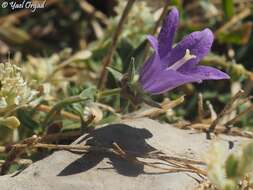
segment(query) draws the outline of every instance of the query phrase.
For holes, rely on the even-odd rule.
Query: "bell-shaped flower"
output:
[[[200,83],[204,80],[216,80],[227,79],[231,78],[227,74],[212,67],[198,65],[199,61],[206,55],[207,55],[212,45],[214,39],[213,34],[208,28],[201,31],[197,31],[190,34],[185,37],[173,48],[173,41],[179,22],[179,14],[177,9],[173,8],[168,15],[167,15],[160,32],[158,38],[150,35],[147,38],[154,50],[153,54],[146,62],[140,71],[140,82],[143,90],[152,94],[161,94],[184,84],[196,82]]]

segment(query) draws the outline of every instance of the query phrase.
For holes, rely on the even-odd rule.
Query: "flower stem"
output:
[[[100,99],[104,97],[110,96],[117,95],[121,92],[121,88],[114,88],[116,89],[103,90],[105,91],[98,92],[97,97],[97,99]]]
[[[71,96],[73,97],[69,97],[55,104],[52,108],[48,113],[46,116],[44,121],[43,122],[43,126],[46,127],[48,123],[52,120],[56,113],[61,110],[64,106],[71,104],[80,102],[88,100],[88,98],[87,97],[77,96]]]
[[[124,24],[131,9],[133,5],[136,0],[128,0],[128,2],[126,6],[120,19],[119,24],[118,24],[115,32],[113,36],[112,43],[108,53],[103,62],[103,65],[100,77],[98,83],[98,89],[102,89],[104,86],[106,82],[108,71],[107,72],[107,67],[111,64],[113,56],[115,52],[117,43],[122,30]]]

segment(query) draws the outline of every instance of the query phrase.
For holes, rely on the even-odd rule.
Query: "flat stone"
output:
[[[66,151],[56,151],[51,155],[31,165],[19,174],[12,175],[8,175],[0,177],[0,184],[1,190],[53,190],[57,189],[66,190],[81,190],[86,189],[93,190],[103,190],[107,189],[114,190],[131,190],[135,189],[142,190],[185,190],[194,189],[198,184],[201,179],[198,175],[191,173],[162,173],[154,171],[150,167],[132,163],[110,154],[94,153],[83,154]],[[212,141],[206,139],[206,134],[188,130],[182,130],[174,127],[168,124],[162,124],[151,119],[143,118],[118,124],[114,124],[99,128],[95,130],[91,134],[82,136],[73,143],[75,144],[79,143],[83,144],[96,145],[100,144],[105,147],[110,147],[114,141],[124,150],[135,152],[141,155],[152,151],[159,150],[169,156],[175,156],[198,160],[203,160],[207,152]],[[238,137],[233,137],[224,135],[220,135],[218,139],[222,146],[229,148],[232,142],[236,148],[239,144],[249,139]]]

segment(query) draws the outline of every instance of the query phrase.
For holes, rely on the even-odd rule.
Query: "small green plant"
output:
[[[218,190],[250,190],[253,186],[253,177],[252,173],[253,165],[253,142],[245,144],[241,147],[234,153],[229,154],[220,144],[216,143],[214,144],[209,153],[208,162],[207,160],[208,166],[208,175],[209,179],[214,185]]]

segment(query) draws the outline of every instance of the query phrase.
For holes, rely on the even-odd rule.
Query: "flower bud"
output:
[[[93,122],[95,123],[99,123],[99,121],[101,121],[103,117],[103,112],[98,107],[95,103],[91,102],[92,103],[87,103],[89,104],[85,107],[84,114],[84,119],[87,120],[90,118],[88,117],[94,117]]]

